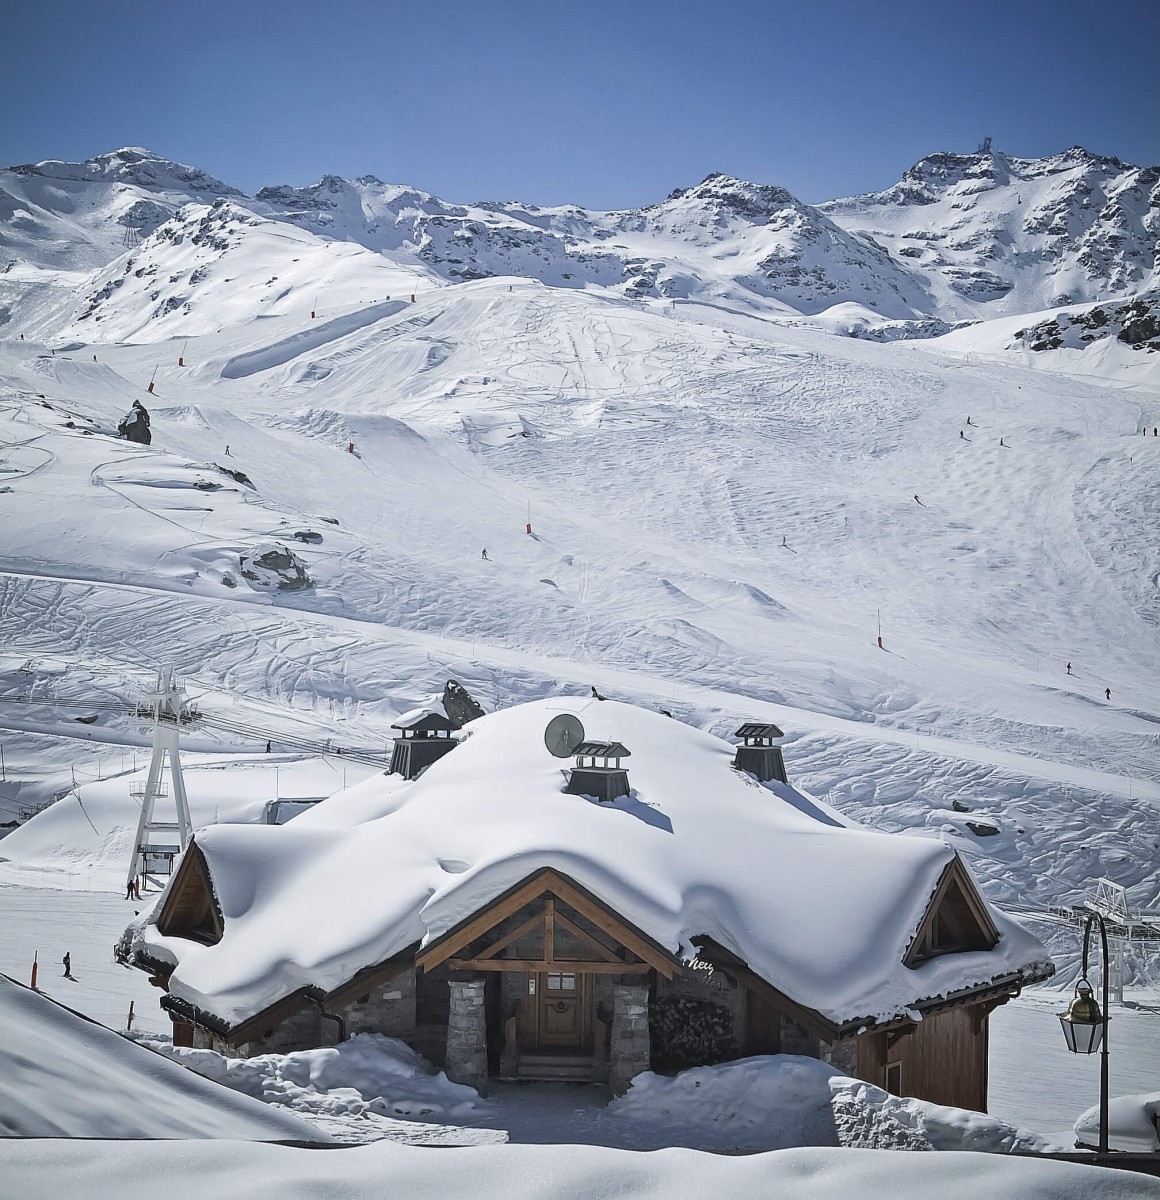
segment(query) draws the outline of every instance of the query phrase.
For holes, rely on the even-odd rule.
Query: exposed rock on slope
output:
[[[1064,348],[1082,349],[1094,342],[1113,337],[1137,350],[1160,351],[1160,294],[1152,293],[1132,301],[1117,305],[1097,306],[1082,312],[1063,312],[1057,316],[1016,332],[1015,338],[1027,348],[1039,352]]]
[[[1160,167],[1140,168],[1077,148],[1039,159],[1019,159],[999,153],[933,154],[914,164],[896,185],[884,191],[837,200],[818,207],[846,229],[868,232],[930,279],[943,316],[997,315],[1124,295],[1144,287],[1154,278],[1160,233]]]

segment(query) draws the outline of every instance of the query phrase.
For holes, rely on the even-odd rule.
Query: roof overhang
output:
[[[514,885],[428,944],[414,959],[418,969],[429,971],[453,958],[459,952],[525,906],[550,894],[581,914],[652,968],[671,979],[683,969],[680,960],[656,941],[627,921],[601,899],[569,877],[551,868],[543,868]]]

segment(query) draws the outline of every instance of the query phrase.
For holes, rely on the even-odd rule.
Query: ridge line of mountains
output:
[[[750,183],[717,173],[643,208],[598,212],[571,205],[541,207],[515,201],[458,204],[368,175],[350,181],[330,174],[309,187],[266,186],[252,196],[200,170],[137,148],[124,148],[77,164],[52,160],[0,170],[0,326],[44,336],[106,326],[104,341],[127,334],[117,310],[130,276],[117,266],[131,260],[137,278],[166,271],[165,254],[190,239],[222,257],[265,223],[294,228],[324,243],[345,243],[412,275],[412,290],[502,276],[533,278],[551,287],[604,290],[630,300],[718,302],[773,316],[833,317],[839,332],[880,338],[937,336],[962,323],[1097,302],[1144,300],[1153,313],[1160,253],[1160,167],[1139,167],[1075,147],[1044,158],[1021,159],[994,152],[929,154],[885,190],[809,206],[781,187]],[[148,303],[150,321],[189,313],[208,266],[203,261]],[[138,318],[132,337],[173,336],[174,320],[145,336]]]

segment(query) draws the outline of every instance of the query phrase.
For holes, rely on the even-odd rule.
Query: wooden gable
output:
[[[961,859],[956,855],[943,872],[919,927],[903,958],[904,965],[913,969],[929,959],[945,954],[969,951],[989,951],[998,943],[999,933],[982,898]]]
[[[416,957],[416,967],[428,972],[446,961],[450,968],[484,971],[571,971],[590,974],[633,974],[655,969],[671,980],[682,968],[678,960],[660,945],[628,923],[595,896],[559,872],[545,869],[526,879],[440,937]],[[506,948],[521,940],[530,940],[542,947],[539,958],[520,959],[499,957]],[[566,908],[578,914],[614,943],[613,947],[585,930],[561,909]],[[533,906],[534,913],[513,929],[500,934],[499,927],[526,906]],[[573,947],[568,958],[558,956],[558,941],[569,941]]]
[[[183,856],[156,922],[157,929],[164,936],[180,937],[210,945],[220,941],[224,931],[224,920],[213,891],[207,861],[195,842],[191,842]]]

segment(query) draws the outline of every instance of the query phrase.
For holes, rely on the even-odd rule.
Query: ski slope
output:
[[[957,838],[998,901],[1034,908],[1078,897],[1094,874],[1113,873],[1145,907],[1156,907],[1158,605],[1155,478],[1160,442],[1140,435],[1160,408],[1152,392],[1030,370],[931,343],[873,343],[703,305],[649,305],[522,280],[482,280],[369,309],[358,296],[320,324],[305,313],[251,320],[245,297],[222,330],[166,346],[99,343],[52,351],[31,342],[0,342],[0,435],[4,440],[2,621],[12,667],[50,655],[61,664],[40,692],[83,699],[93,670],[119,696],[140,688],[160,659],[172,661],[221,705],[255,704],[271,722],[307,723],[349,742],[386,741],[390,719],[454,676],[490,707],[591,685],[666,708],[719,734],[743,717],[771,716],[799,739],[789,757],[804,786],[886,826]],[[238,555],[272,540],[291,547],[315,585],[303,592],[269,592],[240,578]],[[138,447],[107,436],[134,397],[143,397],[153,416],[153,446]],[[949,809],[954,796],[1002,824],[998,842],[973,837]],[[28,692],[28,678],[6,675],[7,695]],[[19,723],[20,705],[3,704],[0,721]],[[52,725],[51,705],[23,723]]]

